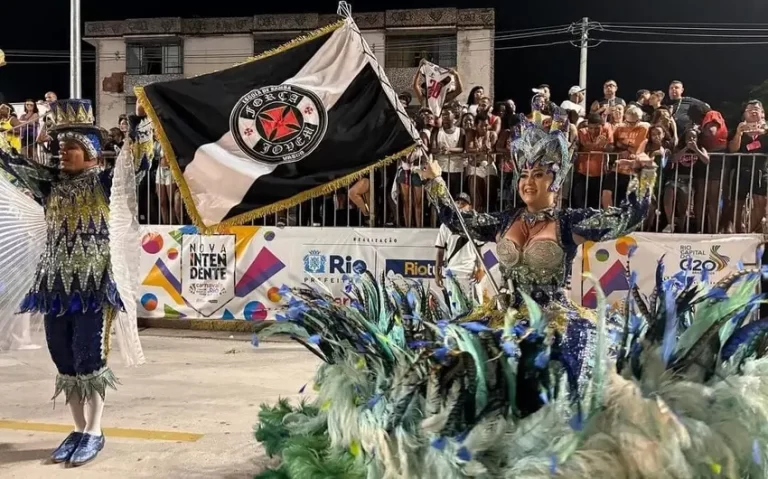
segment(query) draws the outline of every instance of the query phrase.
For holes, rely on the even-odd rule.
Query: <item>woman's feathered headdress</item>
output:
[[[521,114],[519,131],[514,132],[514,138],[511,144],[511,154],[515,165],[513,187],[516,187],[522,169],[528,169],[541,165],[555,176],[549,191],[559,191],[569,172],[572,165],[572,160],[567,139],[567,135],[569,124],[566,112],[552,103],[548,103],[540,94],[533,97],[531,120]],[[540,99],[544,99],[543,105]]]

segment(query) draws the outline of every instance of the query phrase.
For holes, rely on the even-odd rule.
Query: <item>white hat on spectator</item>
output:
[[[573,95],[579,94],[585,92],[586,89],[579,86],[572,86],[568,91],[568,99],[561,103],[561,108],[567,111],[571,110],[577,112],[580,118],[584,117],[586,113],[583,106],[570,100]]]

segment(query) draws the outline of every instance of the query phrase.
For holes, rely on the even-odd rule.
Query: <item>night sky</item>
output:
[[[639,88],[667,90],[670,79],[684,80],[687,94],[698,97],[718,108],[724,102],[740,103],[746,100],[749,90],[768,78],[768,1],[758,0],[680,2],[665,0],[646,0],[638,2],[591,0],[579,2],[561,0],[545,2],[503,0],[443,1],[414,0],[408,1],[353,1],[353,11],[380,11],[388,8],[495,7],[497,36],[515,30],[569,24],[587,16],[603,25],[605,31],[591,31],[591,37],[633,42],[638,41],[713,42],[736,41],[766,43],[759,45],[683,45],[612,43],[605,42],[589,50],[588,100],[600,96],[604,79],[616,79],[620,96],[630,101]],[[0,90],[8,101],[21,101],[28,97],[40,100],[47,89],[56,91],[62,96],[68,96],[69,1],[64,0],[45,2],[43,21],[38,19],[42,3],[12,1],[3,5],[5,29],[0,41],[2,50],[47,50],[47,57],[8,57],[9,65],[0,69]],[[579,49],[568,44],[522,49],[503,49],[509,47],[552,42],[572,38],[566,35],[519,40],[497,40],[495,56],[496,100],[512,97],[520,106],[531,98],[530,88],[541,83],[550,83],[556,102],[564,100],[568,87],[578,83]],[[273,8],[265,2],[201,2],[195,7],[191,1],[113,2],[83,0],[82,21],[171,16],[193,17],[222,16],[246,16],[256,14],[307,12],[332,13],[336,11],[336,1],[308,2],[275,2]],[[86,62],[83,67],[83,94],[88,97],[94,96],[94,63]],[[675,35],[660,37],[656,29],[646,30],[606,25],[613,22],[623,24],[664,23],[664,31]],[[693,23],[727,23],[742,25],[710,25],[708,30],[668,29],[672,27],[688,28]],[[717,29],[725,26],[744,30],[727,32]],[[93,52],[93,48],[84,43],[83,53]],[[13,65],[13,60],[39,64]],[[631,34],[639,30],[647,33]]]

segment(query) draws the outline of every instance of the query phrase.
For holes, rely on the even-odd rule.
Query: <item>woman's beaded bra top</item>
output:
[[[521,248],[512,240],[501,237],[497,244],[497,254],[500,265],[501,273],[505,281],[511,280],[515,286],[533,297],[536,290],[543,289],[548,295],[565,286],[566,279],[565,252],[556,240],[548,239],[538,240],[534,239]]]

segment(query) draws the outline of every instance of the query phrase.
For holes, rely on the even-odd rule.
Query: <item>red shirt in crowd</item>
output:
[[[701,124],[702,127],[706,127],[707,124],[711,124],[716,125],[716,130],[714,135],[702,135],[700,140],[703,147],[708,151],[721,151],[727,147],[728,139],[728,129],[722,116],[718,111],[710,110],[704,117]]]

